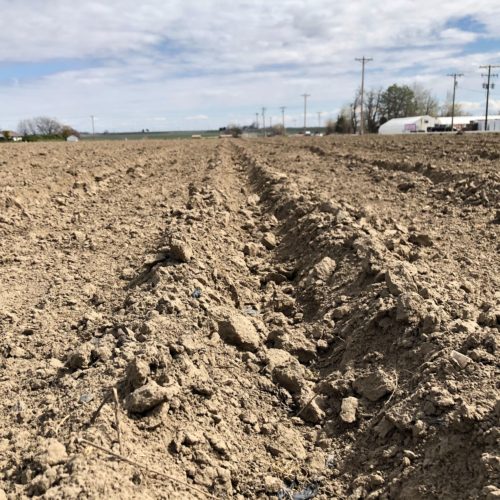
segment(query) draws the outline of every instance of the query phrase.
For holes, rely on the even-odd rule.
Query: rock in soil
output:
[[[341,410],[339,415],[341,420],[346,423],[352,423],[356,421],[357,417],[357,411],[359,403],[358,399],[354,397],[348,397],[342,399]]]

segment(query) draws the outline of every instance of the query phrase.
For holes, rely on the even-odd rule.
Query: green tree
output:
[[[408,116],[412,116],[416,114],[416,109],[415,94],[413,90],[406,85],[400,86],[396,84],[393,84],[382,93],[380,101],[381,113],[387,120],[394,118],[399,118]]]
[[[351,112],[352,106],[348,109],[343,109],[337,117],[335,128],[335,132],[341,134],[346,134],[353,133],[353,129],[351,117]]]

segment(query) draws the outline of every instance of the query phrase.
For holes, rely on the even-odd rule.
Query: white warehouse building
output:
[[[400,118],[396,118],[389,120],[380,126],[378,133],[384,135],[397,134],[418,133],[427,132],[428,128],[434,127],[436,122],[434,117],[427,115],[408,117]]]
[[[472,126],[477,123],[477,131],[485,131],[485,116],[483,115],[481,116],[455,116],[453,120],[454,129],[462,129],[468,126]],[[500,115],[488,115],[488,131],[500,131]],[[437,117],[437,123],[443,125],[451,127],[451,117]]]

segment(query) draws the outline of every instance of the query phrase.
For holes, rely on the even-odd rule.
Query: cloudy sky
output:
[[[250,123],[263,105],[276,121],[280,115],[279,106],[286,106],[287,123],[291,125],[302,123],[302,93],[309,93],[310,124],[317,123],[317,112],[322,110],[324,119],[335,115],[341,106],[350,99],[360,79],[360,64],[353,59],[364,55],[374,59],[367,67],[366,82],[367,88],[399,83],[419,83],[431,89],[439,100],[444,100],[453,83],[446,73],[455,72],[465,73],[458,89],[458,99],[470,113],[483,112],[485,99],[479,65],[500,63],[500,0],[272,0],[118,0],[71,2],[64,0],[0,0],[0,128],[15,128],[20,119],[48,114],[81,130],[90,130],[90,115],[95,115],[96,131],[197,129],[214,128],[231,122]],[[492,93],[492,112],[500,111],[500,87]]]

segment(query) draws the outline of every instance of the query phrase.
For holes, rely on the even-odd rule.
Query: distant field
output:
[[[217,138],[221,132],[218,130],[209,130],[205,131],[184,131],[144,132],[146,133],[138,132],[106,133],[92,135],[88,134],[81,135],[81,140],[87,141],[92,140],[144,140],[149,139],[159,140],[182,139],[187,139],[192,137],[192,135],[200,135],[204,138]],[[287,128],[287,133],[291,135],[303,132],[303,128]],[[315,127],[307,127],[313,133],[322,132],[325,130]],[[260,134],[264,134],[262,130],[259,130]]]
[[[90,135],[82,135],[80,140],[138,140],[153,139],[157,140],[172,139],[184,139],[191,138],[192,135],[202,135],[202,137],[210,138],[214,138],[219,135],[219,131],[213,130],[208,131],[184,131],[162,132],[134,132],[112,133]]]

